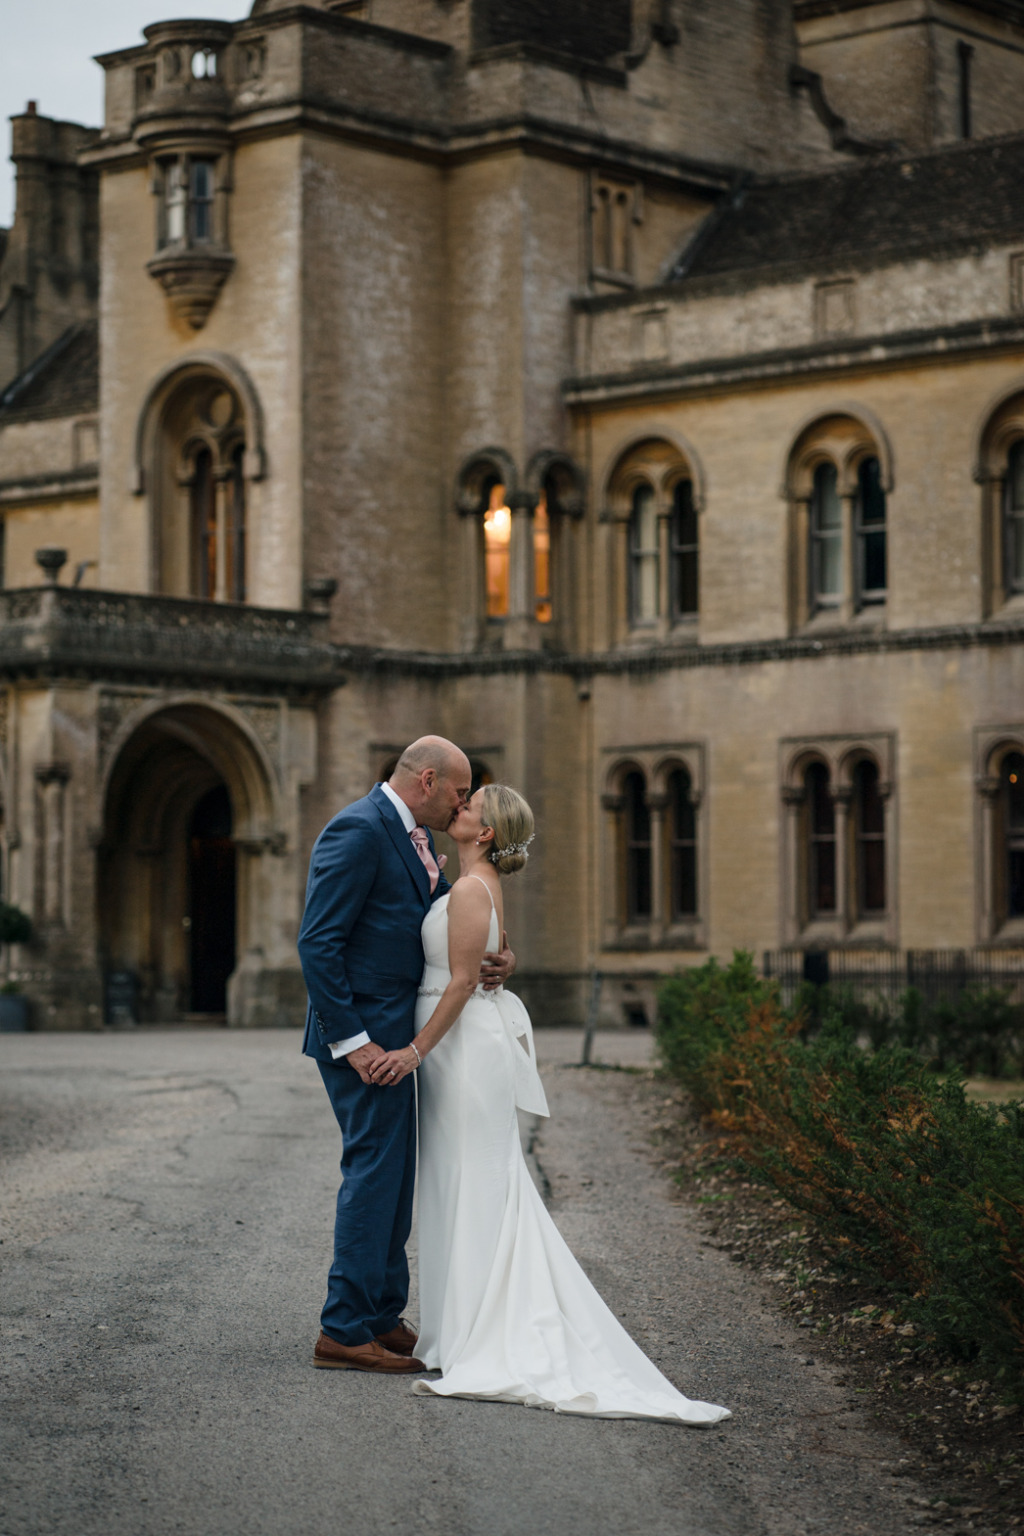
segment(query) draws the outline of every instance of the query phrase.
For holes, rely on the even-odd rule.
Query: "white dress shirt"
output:
[[[370,1043],[370,1037],[367,1031],[363,1030],[356,1035],[328,1044],[334,1060],[340,1060],[363,1045]],[[417,825],[414,815],[407,805],[388,783],[384,782],[380,786],[382,791],[395,807],[399,814],[407,833],[411,834]]]

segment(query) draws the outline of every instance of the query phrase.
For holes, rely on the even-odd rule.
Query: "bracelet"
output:
[[[416,1057],[418,1066],[422,1065],[422,1058],[416,1046],[413,1042],[410,1042],[410,1047],[413,1051]]]

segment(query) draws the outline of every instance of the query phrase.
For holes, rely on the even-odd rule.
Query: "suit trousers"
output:
[[[416,1151],[415,1074],[410,1074],[394,1087],[365,1086],[354,1068],[343,1062],[317,1062],[343,1136],[342,1181],[337,1200],[334,1255],[321,1322],[323,1332],[340,1344],[352,1346],[369,1341],[396,1326],[408,1302],[409,1272],[405,1249],[411,1229]]]

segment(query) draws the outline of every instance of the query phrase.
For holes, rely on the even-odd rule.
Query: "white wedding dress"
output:
[[[419,1069],[419,1153],[418,1214],[420,1328],[417,1354],[441,1379],[415,1381],[415,1393],[505,1401],[580,1415],[659,1419],[691,1425],[710,1425],[730,1416],[727,1409],[681,1396],[633,1342],[594,1289],[557,1230],[526,1168],[519,1139],[516,1107],[547,1115],[547,1104],[537,1070],[529,1017],[519,999],[500,990],[487,994],[478,989],[454,1024]],[[417,1005],[416,1032],[425,1026],[449,980],[446,894],[433,905],[422,926],[426,966]],[[499,948],[496,913],[492,915],[488,949]]]

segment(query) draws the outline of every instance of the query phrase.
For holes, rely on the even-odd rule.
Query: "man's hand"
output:
[[[381,1046],[371,1041],[351,1052],[344,1058],[357,1072],[364,1084],[371,1085],[373,1080],[370,1074],[373,1065],[386,1054]]]
[[[485,991],[491,991],[504,984],[514,971],[516,963],[515,956],[508,946],[507,935],[503,930],[502,937],[502,949],[500,954],[484,953],[480,972],[480,983]]]

